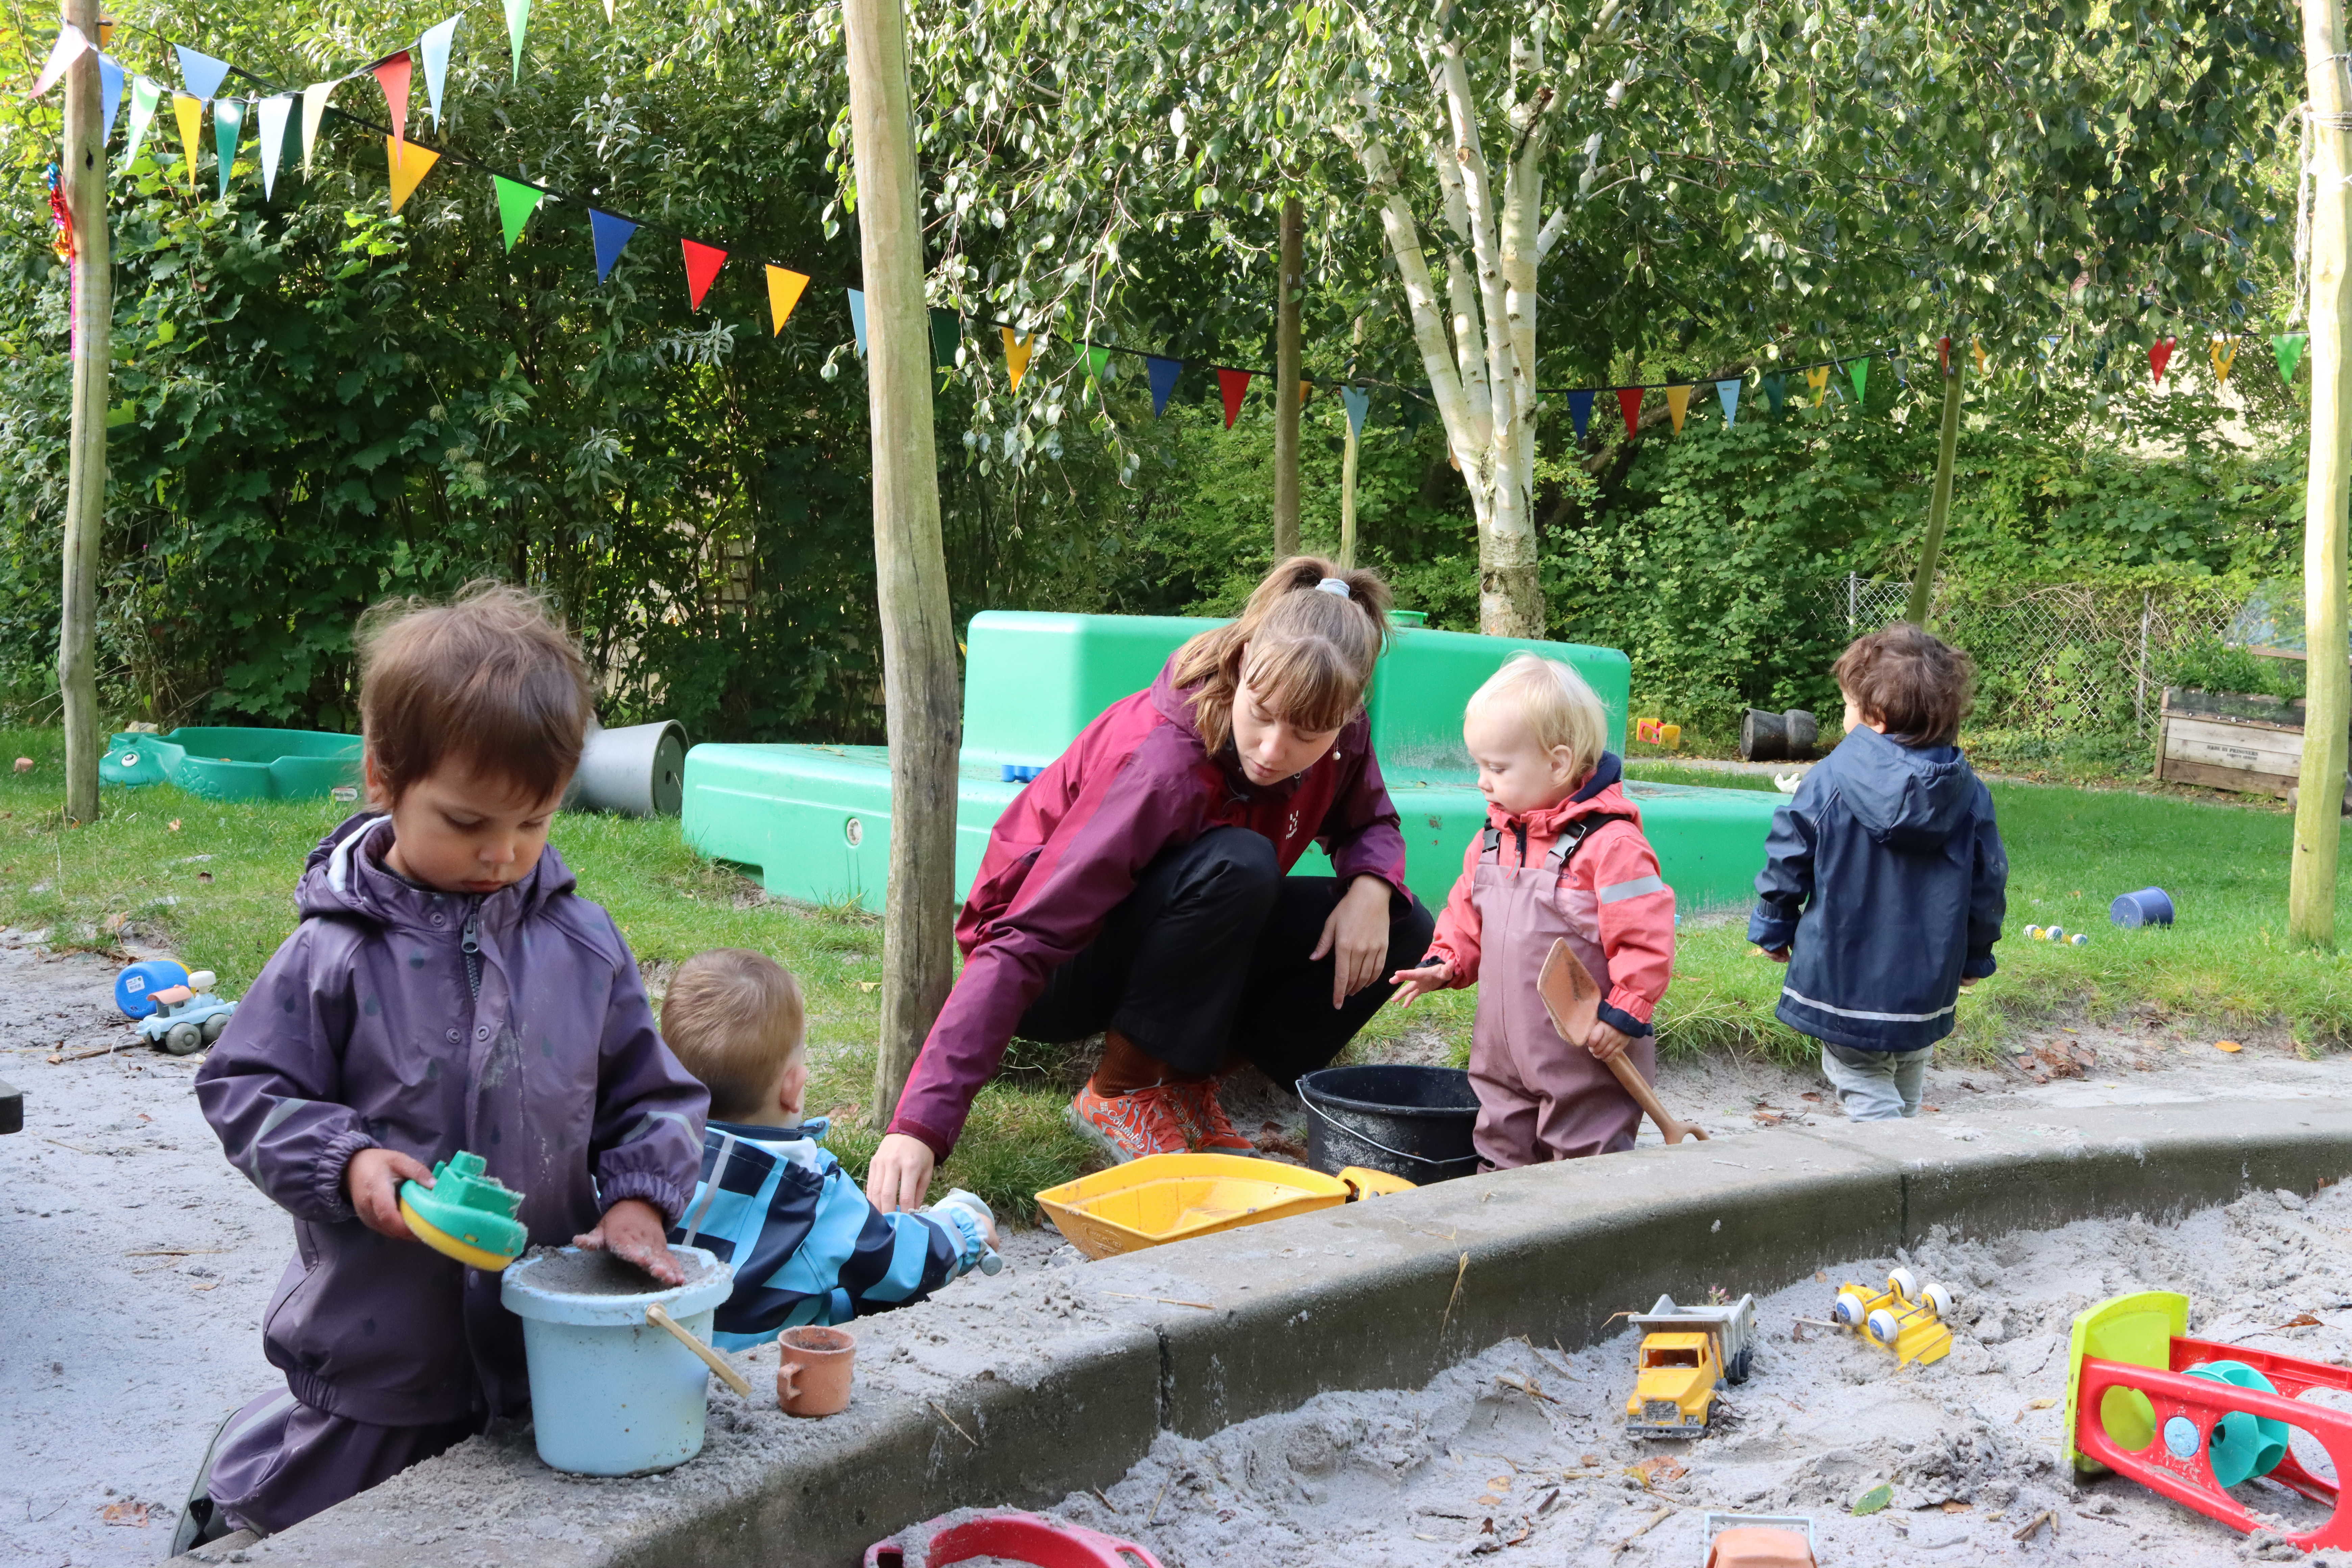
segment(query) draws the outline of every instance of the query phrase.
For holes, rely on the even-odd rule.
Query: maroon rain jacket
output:
[[[265,1352],[301,1403],[363,1423],[410,1426],[519,1412],[529,1401],[519,1322],[499,1304],[499,1275],[467,1268],[419,1243],[389,1240],[358,1222],[342,1184],[354,1152],[381,1145],[432,1164],[462,1149],[482,1154],[490,1174],[526,1194],[520,1213],[533,1245],[567,1243],[620,1198],[644,1198],[676,1223],[697,1183],[708,1094],[663,1044],[631,953],[608,914],[573,893],[574,879],[551,847],[520,882],[486,897],[438,892],[408,883],[381,862],[393,837],[389,818],[365,814],[341,824],[310,855],[296,895],[302,921],[265,967],[196,1077],[198,1100],[232,1163],[294,1217],[297,1249],[264,1317]]]
[[[1404,893],[1405,851],[1398,818],[1370,746],[1369,718],[1360,710],[1324,757],[1297,776],[1267,788],[1248,784],[1231,752],[1211,757],[1192,719],[1191,689],[1176,689],[1166,668],[1150,688],[1111,705],[1014,800],[996,824],[956,931],[966,965],[927,1040],[899,1100],[889,1131],[919,1138],[943,1160],[959,1138],[972,1100],[996,1069],[1016,1026],[1055,968],[1085,949],[1157,855],[1223,825],[1245,826],[1271,840],[1286,872],[1313,842],[1326,848],[1340,879],[1375,875]]]

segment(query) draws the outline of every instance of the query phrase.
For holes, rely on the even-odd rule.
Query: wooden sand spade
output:
[[[1538,991],[1556,1029],[1570,1047],[1581,1049],[1596,1021],[1601,993],[1590,972],[1570,950],[1565,939],[1558,939],[1538,974]],[[1706,1142],[1709,1135],[1696,1125],[1677,1120],[1666,1111],[1639,1071],[1621,1054],[1609,1058],[1607,1063],[1628,1093],[1659,1128],[1667,1145],[1675,1144],[1686,1136]]]

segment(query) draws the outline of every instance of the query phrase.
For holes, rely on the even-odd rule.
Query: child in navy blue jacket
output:
[[[706,1248],[736,1269],[732,1292],[716,1312],[713,1342],[736,1352],[773,1340],[788,1327],[831,1324],[916,1301],[976,1267],[995,1270],[993,1217],[982,1200],[959,1190],[918,1213],[880,1214],[823,1143],[829,1123],[802,1114],[808,1076],[802,995],[791,973],[766,956],[739,948],[699,952],[680,966],[663,1002],[660,1023],[665,1040],[688,1069],[710,1089],[710,1106],[698,1184],[668,1240]]]
[[[1748,939],[1789,968],[1776,1016],[1822,1044],[1823,1070],[1853,1121],[1916,1115],[1935,1042],[1951,1032],[1958,991],[1996,970],[1991,949],[2000,934],[2008,868],[1989,793],[1954,743],[1971,700],[1972,669],[1967,656],[1916,626],[1900,623],[1853,641],[1832,668],[1845,702],[1845,740],[1807,774],[1791,801],[1775,814]]]

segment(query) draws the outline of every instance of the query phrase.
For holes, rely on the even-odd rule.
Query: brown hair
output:
[[[720,1121],[754,1121],[770,1110],[767,1101],[785,1067],[803,1046],[804,1014],[801,989],[791,972],[765,954],[730,947],[698,952],[679,966],[664,998],[659,1019],[662,1037],[689,1072],[710,1089],[710,1116]]]
[[[1344,569],[1321,558],[1299,555],[1281,563],[1255,587],[1236,620],[1193,637],[1177,651],[1171,674],[1178,689],[1194,689],[1191,700],[1194,724],[1211,754],[1222,752],[1231,739],[1231,710],[1239,685],[1245,679],[1273,716],[1310,732],[1339,729],[1360,710],[1373,668],[1386,644],[1391,590],[1376,572]],[[1318,588],[1327,579],[1345,584],[1347,595]]]
[[[362,616],[357,633],[361,677],[360,706],[365,746],[390,805],[453,756],[509,781],[534,800],[555,795],[577,768],[592,709],[583,661],[575,644],[549,616],[541,600],[515,587],[478,580],[444,605],[412,598],[378,605]]]
[[[1832,668],[1832,674],[1843,693],[1859,708],[1866,720],[1883,724],[1889,738],[1913,747],[1955,743],[1960,722],[1972,709],[1974,671],[1970,657],[1913,624],[1898,622],[1853,641]]]

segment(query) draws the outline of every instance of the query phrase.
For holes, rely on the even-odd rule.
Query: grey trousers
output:
[[[1934,1056],[1933,1046],[1903,1052],[1865,1051],[1822,1042],[1822,1070],[1852,1121],[1889,1120],[1916,1116],[1920,1108],[1927,1068]]]

